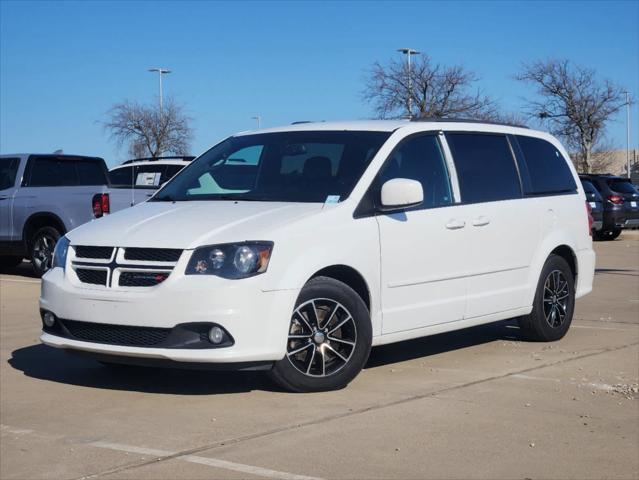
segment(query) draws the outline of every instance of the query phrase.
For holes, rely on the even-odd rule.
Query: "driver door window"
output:
[[[379,174],[377,185],[378,192],[386,181],[396,178],[405,178],[419,181],[422,185],[425,201],[414,209],[434,208],[451,205],[453,201],[450,181],[443,153],[436,135],[423,135],[416,137],[410,138],[399,145],[389,157]]]

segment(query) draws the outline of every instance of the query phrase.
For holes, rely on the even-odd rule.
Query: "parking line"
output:
[[[40,284],[40,280],[29,280],[15,279],[3,277],[0,277],[0,281],[6,282],[19,283],[38,284]]]
[[[133,446],[99,441],[90,443],[91,446],[130,453],[151,456],[160,458],[173,457],[178,460],[188,461],[187,462],[205,465],[213,467],[267,478],[289,480],[322,480],[316,477],[313,477],[272,470],[254,466],[248,465],[212,458],[193,455],[180,455],[179,452],[174,452]]]
[[[598,330],[610,330],[627,331],[631,329],[626,328],[606,327],[593,326],[581,325],[576,325],[574,324],[570,327],[575,328],[595,329]]]

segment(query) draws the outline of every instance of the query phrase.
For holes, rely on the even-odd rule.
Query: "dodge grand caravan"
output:
[[[561,143],[546,133],[512,126],[461,121],[370,121],[339,123],[309,123],[240,134],[227,138],[192,162],[146,202],[70,231],[57,245],[52,268],[43,278],[40,302],[44,344],[91,355],[106,364],[125,363],[208,366],[213,368],[264,369],[284,388],[295,391],[317,391],[343,387],[361,371],[373,346],[517,317],[523,334],[534,341],[555,341],[566,335],[577,299],[592,290],[595,260],[590,233],[592,220],[581,184]]]

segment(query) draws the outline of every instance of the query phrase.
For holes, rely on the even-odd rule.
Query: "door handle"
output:
[[[0,200],[5,200],[11,197],[7,196],[0,196]]]
[[[453,219],[446,224],[446,228],[451,230],[460,229],[465,227],[465,221]]]
[[[474,219],[472,223],[473,223],[473,226],[484,226],[489,224],[490,223],[490,219],[487,217],[482,215]]]

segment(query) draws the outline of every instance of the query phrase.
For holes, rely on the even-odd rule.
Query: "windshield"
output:
[[[218,200],[243,200],[297,202],[338,202],[346,198],[383,143],[390,136],[390,132],[336,131],[298,131],[294,132],[270,133],[232,137],[217,145],[201,156],[170,181],[152,200],[159,201]]]

